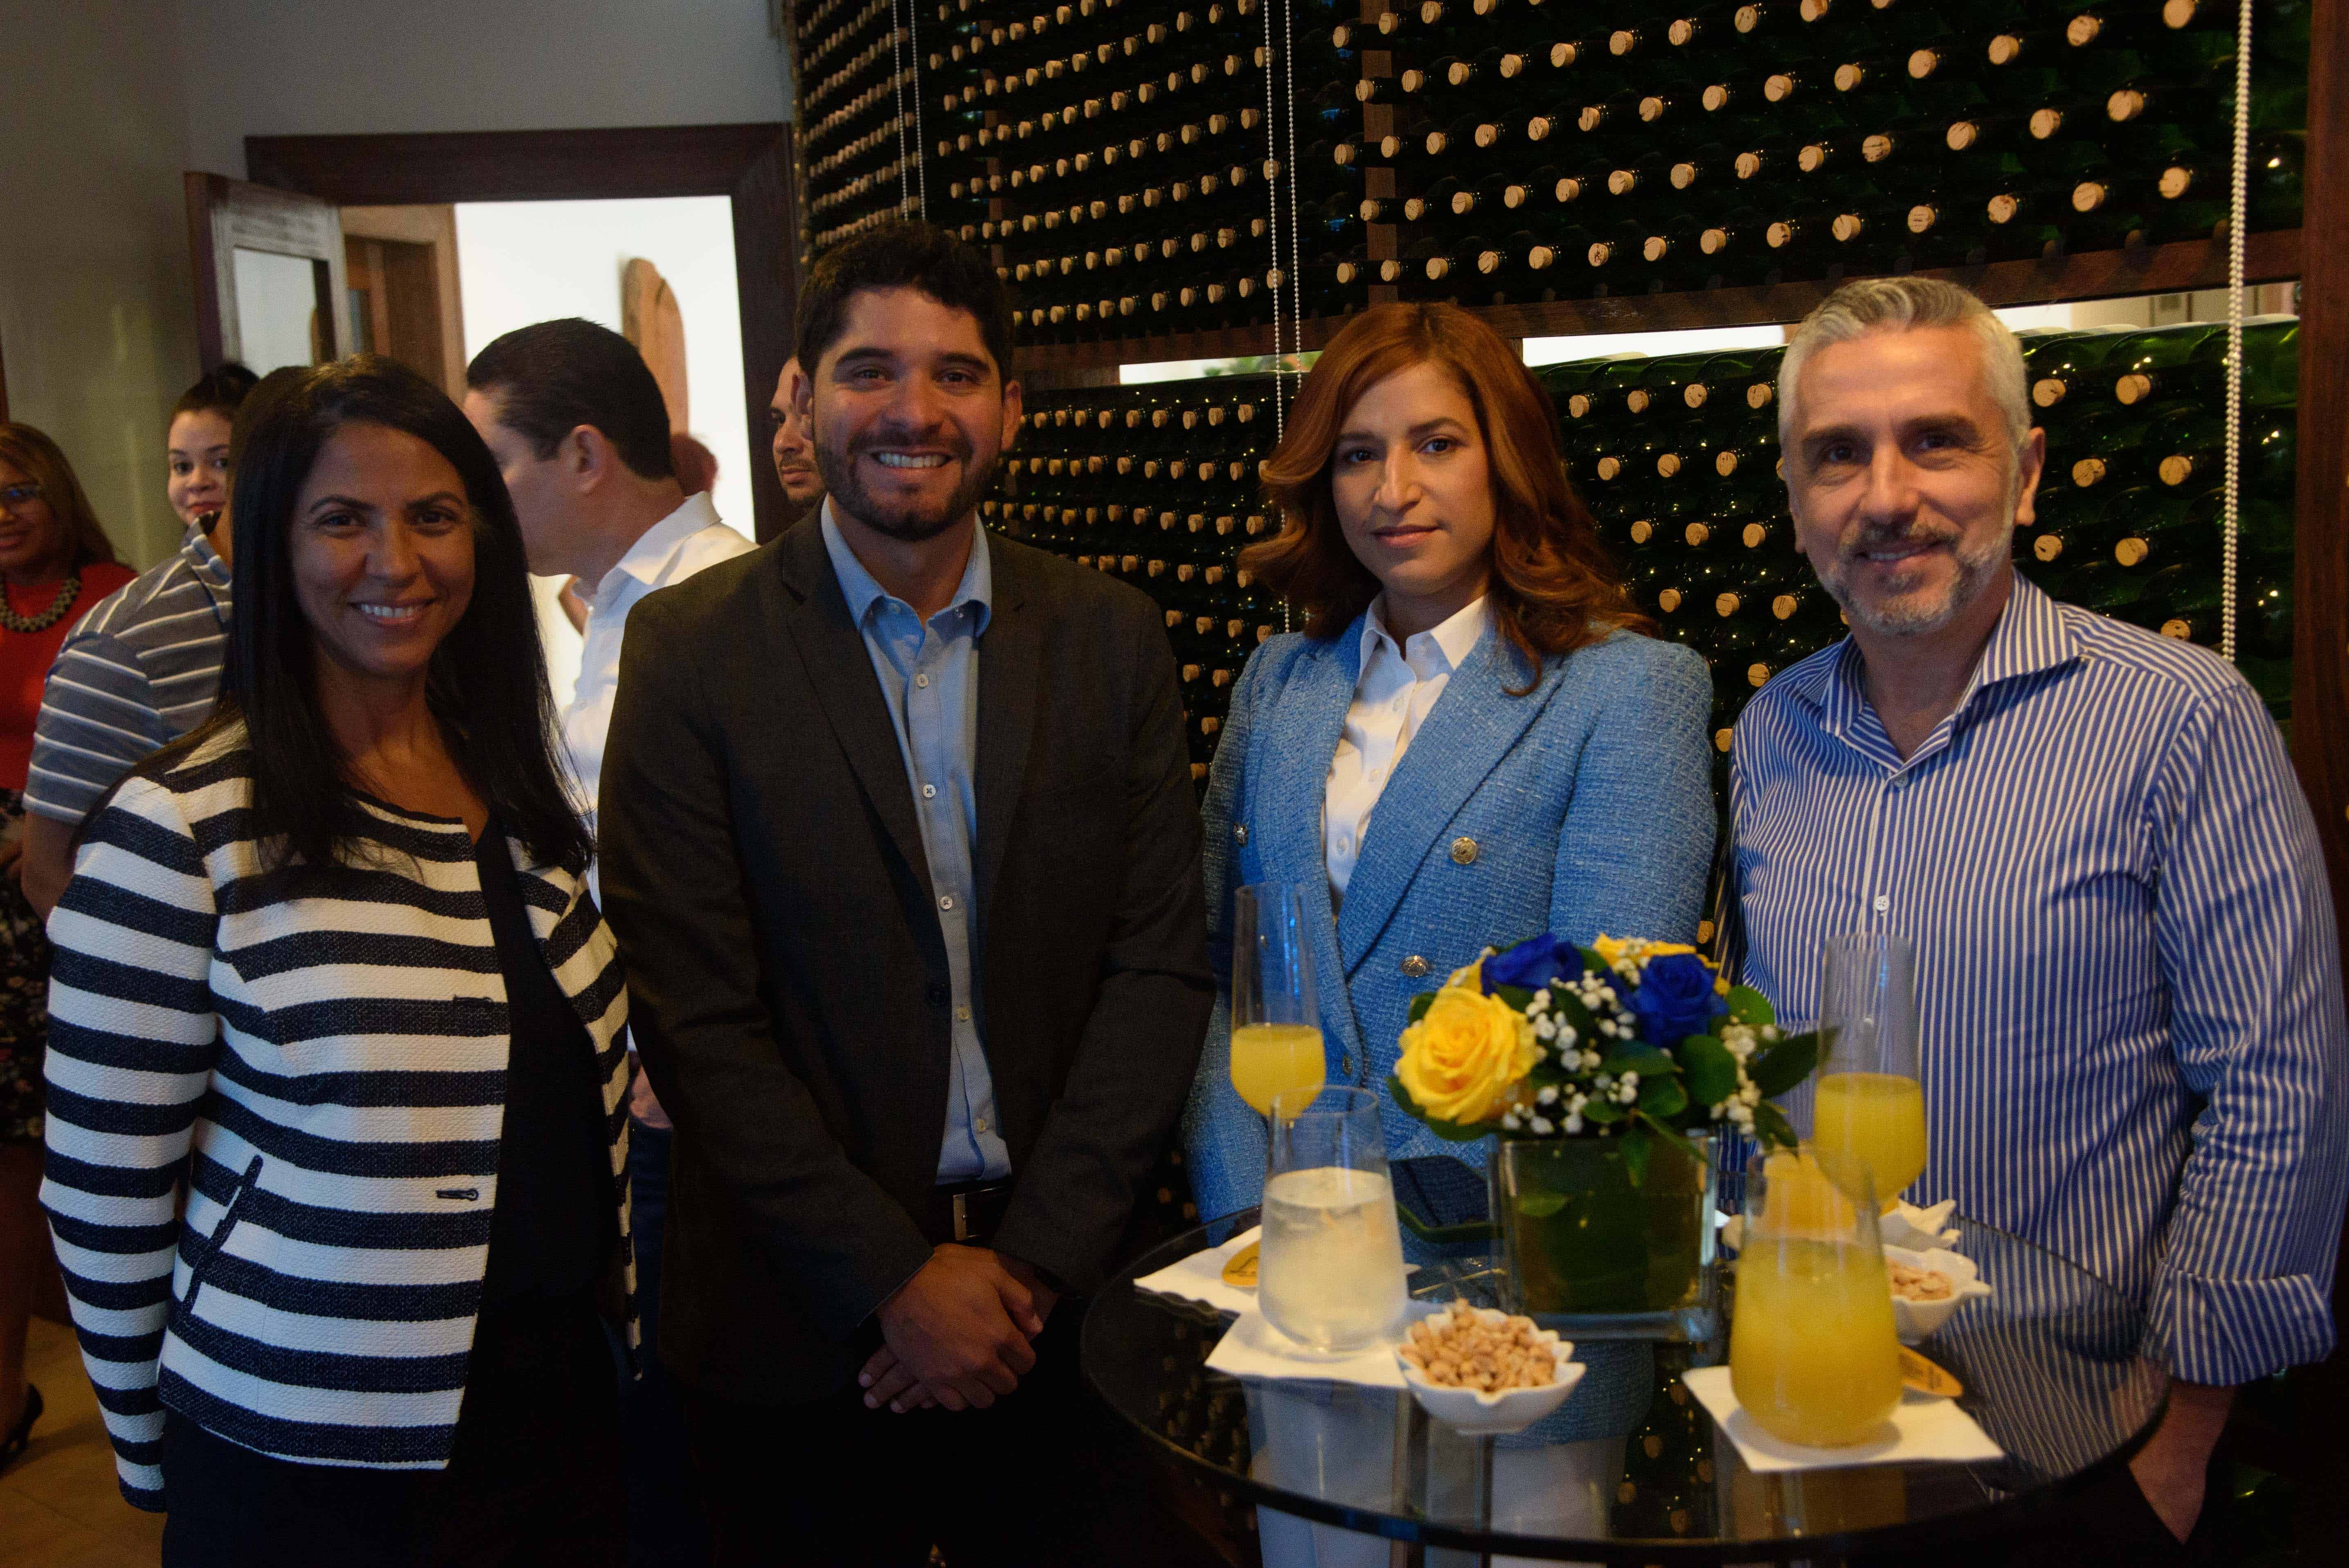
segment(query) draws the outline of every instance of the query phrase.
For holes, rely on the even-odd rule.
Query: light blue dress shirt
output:
[[[978,685],[976,643],[991,616],[991,570],[987,534],[974,520],[969,564],[948,605],[924,622],[910,605],[886,592],[855,557],[841,535],[826,500],[820,530],[853,620],[863,636],[905,760],[949,967],[952,1009],[950,1079],[937,1175],[939,1184],[999,1179],[1010,1174],[974,1001],[970,946],[976,825],[975,770]]]

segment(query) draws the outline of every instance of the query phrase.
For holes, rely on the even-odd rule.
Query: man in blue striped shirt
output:
[[[1851,637],[1785,670],[1749,704],[1736,727],[1733,782],[1745,974],[1790,1018],[1814,1017],[1822,940],[1858,929],[1894,931],[1915,944],[1930,1158],[1920,1190],[2082,1262],[2148,1310],[2149,1345],[2176,1378],[2165,1424],[2130,1467],[2158,1521],[2182,1540],[2199,1513],[2205,1469],[2237,1384],[2327,1354],[2334,1339],[2328,1298],[2349,1178],[2349,1056],[2335,923],[2311,817],[2276,730],[2247,681],[2214,653],[2054,602],[2013,569],[2013,529],[2031,521],[2045,434],[2030,427],[2020,346],[1978,299],[1949,283],[1896,277],[1845,285],[1807,318],[1785,355],[1779,387],[1782,452],[1797,541],[1851,625]]]

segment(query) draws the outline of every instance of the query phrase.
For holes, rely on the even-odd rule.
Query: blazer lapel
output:
[[[818,528],[811,524],[792,530],[779,550],[786,584],[801,602],[785,621],[830,725],[876,818],[919,884],[926,905],[932,900],[930,877],[900,746],[863,636],[853,621]]]
[[[1505,691],[1505,678],[1515,671],[1496,633],[1488,631],[1453,677],[1391,776],[1371,815],[1340,916],[1338,936],[1350,981],[1392,918],[1420,865],[1434,848],[1442,830],[1541,710],[1556,674],[1546,677],[1543,689],[1515,699]]]
[[[977,822],[975,898],[982,933],[1013,815],[1025,784],[1041,669],[1042,614],[1029,602],[1038,590],[1029,565],[1017,549],[990,539],[993,600],[988,624],[978,641],[978,699],[976,765]]]
[[[1260,727],[1266,756],[1264,778],[1250,792],[1273,808],[1251,815],[1259,837],[1259,863],[1268,882],[1291,884],[1302,891],[1316,935],[1315,957],[1323,1028],[1336,1036],[1330,1071],[1338,1072],[1337,1056],[1361,1051],[1359,1024],[1349,996],[1331,903],[1320,821],[1328,775],[1359,678],[1361,621],[1330,642],[1310,648],[1280,693],[1276,724]]]

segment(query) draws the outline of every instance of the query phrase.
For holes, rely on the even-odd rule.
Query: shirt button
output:
[[[1235,841],[1237,845],[1244,846],[1248,842],[1248,828],[1243,824],[1234,826],[1233,833]]]
[[[1350,1054],[1341,1055],[1340,1065],[1341,1075],[1350,1076],[1353,1074],[1353,1067]]]
[[[938,902],[942,910],[951,910],[955,906],[955,901],[951,895],[940,896]]]
[[[988,1118],[982,1116],[975,1120],[974,1126],[977,1132],[983,1135],[990,1132],[990,1124]]]
[[[922,794],[925,799],[934,798],[936,794],[936,787],[933,784],[925,784],[922,787]]]
[[[1873,906],[1876,912],[1882,913],[1889,909],[1889,895],[1879,894],[1875,897]]]
[[[916,676],[916,686],[926,689],[929,683],[929,679],[926,672]]]
[[[958,1021],[968,1022],[971,1017],[971,1009],[967,1005],[958,1005],[956,1009],[956,1016]]]
[[[1430,972],[1431,966],[1423,956],[1413,954],[1402,959],[1399,969],[1403,975],[1413,978],[1423,977]]]
[[[1454,839],[1450,846],[1450,855],[1454,863],[1464,867],[1473,864],[1479,857],[1480,847],[1473,837],[1464,836]]]

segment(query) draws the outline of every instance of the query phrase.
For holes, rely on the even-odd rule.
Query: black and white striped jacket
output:
[[[250,753],[227,734],[158,779],[132,776],[88,826],[73,879],[53,916],[47,1172],[43,1189],[84,1354],[131,1502],[162,1507],[158,1453],[164,1407],[240,1445],[294,1461],[380,1469],[440,1469],[451,1452],[491,1233],[510,1037],[504,986],[468,834],[461,824],[369,805],[379,858],[334,871],[330,895],[265,869],[249,830]],[[580,875],[539,864],[510,839],[532,927],[555,981],[577,1009],[598,1054],[625,1260],[626,998],[613,940]],[[191,1183],[184,1219],[174,1219],[174,1189],[185,1171]]]

